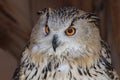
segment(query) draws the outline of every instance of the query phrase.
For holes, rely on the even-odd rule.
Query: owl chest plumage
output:
[[[73,60],[68,59],[65,57],[59,58],[53,57],[48,60],[44,62],[40,66],[39,64],[35,64],[32,62],[28,60],[28,62],[24,63],[23,64],[19,78],[19,80],[118,80],[115,76],[113,72],[113,70],[108,62],[103,62],[104,60],[102,59],[105,59],[104,56],[101,56],[101,60],[100,58],[97,62],[97,64],[93,64],[91,67],[85,66],[84,67],[79,63]],[[45,64],[46,65],[42,65],[44,64]],[[108,70],[109,68],[109,72]]]

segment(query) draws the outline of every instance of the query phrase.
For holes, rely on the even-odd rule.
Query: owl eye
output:
[[[45,27],[45,31],[47,35],[49,34],[50,30],[47,24]]]
[[[65,30],[65,34],[68,36],[71,36],[75,34],[76,33],[76,29],[72,27],[70,27]]]

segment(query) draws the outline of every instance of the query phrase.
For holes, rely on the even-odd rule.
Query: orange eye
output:
[[[49,34],[50,31],[48,25],[47,26],[46,24],[45,29],[46,34]]]
[[[75,28],[71,27],[70,27],[65,30],[65,34],[68,36],[71,36],[75,34],[76,30]]]

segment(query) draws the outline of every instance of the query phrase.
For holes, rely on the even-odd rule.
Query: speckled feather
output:
[[[30,43],[28,47],[27,46],[24,52],[23,51],[23,56],[20,64],[14,75],[14,76],[13,80],[119,80],[119,78],[116,72],[112,66],[111,61],[110,51],[109,48],[105,42],[101,39],[99,35],[99,31],[97,27],[99,24],[99,19],[95,14],[86,12],[83,11],[72,7],[64,7],[66,8],[52,9],[45,9],[41,11],[39,11],[40,17],[36,25],[33,29],[30,40]],[[76,30],[76,34],[73,36],[66,36],[66,35],[62,33],[65,29],[69,27],[70,26],[75,27],[77,31]],[[57,34],[58,35],[60,44],[56,49],[56,51],[55,52],[52,46],[52,44],[53,36]],[[49,26],[51,30],[49,31],[52,32],[48,35],[46,35],[44,31],[45,24]]]

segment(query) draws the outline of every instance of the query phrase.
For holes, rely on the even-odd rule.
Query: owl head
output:
[[[77,57],[89,55],[93,55],[99,52],[101,48],[100,43],[101,38],[100,37],[98,27],[97,29],[99,19],[95,14],[86,12],[83,11],[72,7],[63,7],[65,8],[54,9],[48,8],[50,9],[45,9],[41,11],[39,11],[40,16],[39,19],[37,23],[33,29],[30,40],[30,45],[29,47],[33,55],[34,54],[43,54],[48,56],[49,55],[53,55],[73,57]]]

